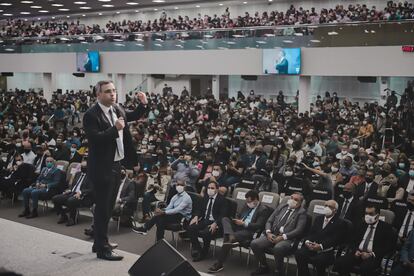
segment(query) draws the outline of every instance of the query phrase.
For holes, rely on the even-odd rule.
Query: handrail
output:
[[[135,35],[136,36],[146,36],[155,34],[161,37],[167,34],[176,33],[184,33],[199,32],[203,33],[216,32],[229,32],[248,31],[271,30],[278,30],[307,28],[311,29],[335,27],[356,26],[360,26],[362,25],[367,26],[387,24],[407,24],[414,23],[414,19],[407,19],[403,20],[384,20],[372,22],[368,21],[356,21],[337,23],[310,24],[290,25],[279,25],[257,26],[230,28],[218,28],[204,29],[182,30],[154,31],[123,33],[98,33],[90,34],[68,35],[43,36],[39,37],[0,37],[0,40],[12,41],[25,40],[40,40],[68,38],[73,39],[89,37],[103,37],[99,40],[105,40],[105,37],[119,37]]]

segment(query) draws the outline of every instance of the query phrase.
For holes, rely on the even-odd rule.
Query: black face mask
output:
[[[365,181],[368,183],[371,183],[373,180],[373,178],[369,177],[365,177]]]
[[[28,153],[32,150],[28,149],[25,149],[24,152],[26,153]]]
[[[87,167],[86,166],[82,166],[81,168],[81,172],[84,173],[88,172],[87,171]]]
[[[344,197],[344,198],[348,199],[352,197],[353,196],[352,192],[347,191],[343,191],[343,193],[342,193]]]

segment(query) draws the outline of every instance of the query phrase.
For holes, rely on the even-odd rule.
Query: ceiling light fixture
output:
[[[32,1],[21,1],[21,3],[26,4],[31,4],[34,2]]]
[[[151,2],[158,3],[163,3],[166,1],[164,0],[154,0]]]
[[[79,8],[83,10],[87,10],[91,9],[91,7],[85,6]]]
[[[101,6],[104,7],[109,7],[107,8],[111,7],[114,7],[114,5],[109,4],[105,4]]]
[[[20,12],[20,14],[25,15],[27,15],[31,13],[29,12]]]
[[[5,13],[2,15],[7,16],[13,16],[13,14]]]
[[[70,9],[64,8],[62,8],[57,10],[61,11],[70,11]]]
[[[48,13],[50,11],[46,10],[39,10],[39,13]]]
[[[51,4],[51,6],[60,7],[65,6],[63,4],[55,3],[53,4]]]
[[[0,3],[1,6],[10,6],[13,4],[9,3]]]
[[[128,2],[125,4],[130,5],[137,5],[140,3],[134,2]]]
[[[97,0],[100,2],[111,2],[111,0]]]
[[[74,4],[81,5],[86,4],[86,2],[81,1],[77,1],[75,2],[74,3]]]
[[[30,6],[30,8],[36,9],[40,9],[43,7],[41,6]]]

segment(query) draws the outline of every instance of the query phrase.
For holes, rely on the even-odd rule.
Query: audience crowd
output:
[[[235,28],[259,26],[298,25],[308,24],[343,23],[356,21],[361,22],[394,21],[414,19],[414,10],[413,3],[388,1],[385,7],[369,7],[365,4],[350,4],[346,7],[340,3],[333,8],[324,8],[318,11],[314,7],[309,10],[302,7],[297,8],[292,4],[287,11],[270,10],[262,13],[256,12],[252,15],[247,12],[243,15],[232,17],[228,7],[222,15],[204,15],[198,14],[197,18],[191,18],[187,16],[175,18],[168,17],[164,10],[159,19],[149,20],[145,22],[142,20],[124,20],[121,22],[110,21],[103,26],[96,24],[90,26],[83,24],[78,20],[77,22],[55,21],[48,21],[40,23],[33,22],[29,23],[21,19],[10,19],[4,25],[0,27],[0,38],[21,37],[51,37],[61,35],[76,35],[109,33],[110,34],[124,34],[140,32],[151,32],[185,30],[199,30],[223,28]]]
[[[393,276],[414,271],[412,240],[414,201],[414,83],[410,81],[399,99],[393,91],[387,98],[384,106],[374,102],[360,104],[327,92],[311,104],[310,112],[298,113],[296,104],[287,103],[282,90],[274,100],[238,93],[238,97],[219,101],[210,94],[199,98],[191,97],[188,91],[176,96],[170,89],[161,94],[148,93],[150,104],[147,119],[128,124],[136,150],[137,163],[123,164],[122,179],[113,216],[122,225],[144,235],[153,227],[157,227],[157,239],[162,239],[165,231],[171,223],[188,231],[183,236],[191,240],[193,261],[200,261],[208,257],[211,240],[222,236],[225,242],[209,271],[213,273],[222,270],[228,254],[234,246],[250,247],[259,263],[258,269],[251,275],[267,274],[270,270],[265,253],[274,254],[277,272],[282,276],[284,271],[283,262],[285,256],[295,254],[299,275],[309,275],[308,263],[312,263],[319,275],[324,275],[326,268],[332,264],[339,275],[346,275],[357,266],[361,275],[378,275],[384,258],[401,249],[401,260],[394,263]],[[38,217],[38,200],[52,200],[59,218],[58,223],[75,224],[78,218],[77,209],[82,206],[91,207],[93,200],[86,169],[88,150],[88,143],[81,122],[83,112],[97,101],[92,91],[56,91],[49,103],[39,92],[17,90],[0,94],[0,143],[1,154],[0,189],[3,198],[11,197],[14,202],[21,193],[24,207],[20,217],[33,218]],[[134,219],[138,198],[142,198],[142,224],[136,225]],[[122,106],[133,110],[139,102],[131,92]],[[262,194],[267,192],[268,196],[277,194],[281,200],[274,203]],[[392,211],[395,217],[391,222],[385,210]],[[345,253],[336,255],[335,249],[348,249]],[[318,209],[312,204],[316,200],[323,200]],[[86,233],[93,235],[93,227]],[[165,200],[158,202],[165,193]]]

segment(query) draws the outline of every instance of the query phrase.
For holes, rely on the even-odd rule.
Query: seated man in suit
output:
[[[363,276],[377,276],[383,257],[392,250],[396,242],[396,236],[392,229],[391,225],[379,220],[379,215],[380,211],[378,206],[374,205],[368,205],[365,209],[365,222],[356,227],[353,236],[353,240],[350,245],[351,251],[335,261],[334,270],[338,272],[340,276],[347,275],[353,270],[354,266],[358,265],[360,268],[360,274]]]
[[[225,261],[232,248],[244,242],[248,242],[252,240],[255,233],[263,230],[267,219],[270,214],[271,209],[260,203],[258,191],[250,190],[245,194],[246,203],[237,219],[235,218],[224,217],[222,220],[224,239],[224,243],[218,255],[217,261],[209,270],[210,273],[215,273],[224,269],[223,264]]]
[[[127,176],[125,168],[121,168],[121,184],[119,188],[114,208],[112,214],[114,216],[120,216],[120,225],[128,227],[132,227],[132,222],[131,217],[132,217],[137,206],[137,200],[135,182],[130,180]]]
[[[252,241],[251,248],[254,254],[260,263],[259,268],[250,275],[257,275],[268,274],[270,270],[266,260],[265,252],[270,248],[276,260],[276,273],[283,274],[283,258],[292,252],[292,246],[296,239],[300,238],[304,233],[306,227],[307,219],[306,210],[302,207],[303,197],[302,193],[293,193],[287,203],[279,205],[266,222],[265,230],[265,235]]]
[[[81,171],[75,175],[71,189],[66,190],[63,194],[55,195],[52,199],[55,209],[60,217],[57,224],[61,224],[66,222],[66,226],[71,226],[75,224],[75,220],[76,212],[77,208],[84,206],[88,206],[92,205],[91,195],[91,191],[92,193],[90,182],[87,176],[87,164],[85,160],[81,164]],[[64,211],[63,206],[67,206]],[[67,213],[69,213],[69,217],[68,219]]]
[[[191,220],[192,208],[192,201],[190,196],[184,189],[186,185],[185,180],[179,178],[176,182],[176,188],[177,194],[173,196],[170,202],[167,207],[163,210],[156,208],[154,216],[142,226],[138,227],[133,226],[132,229],[135,232],[141,234],[146,235],[149,230],[155,225],[157,226],[157,230],[156,235],[157,240],[163,239],[165,230],[165,225],[170,224],[180,223],[183,218],[187,220]]]
[[[32,182],[34,178],[34,169],[33,165],[27,163],[23,163],[21,155],[17,154],[15,157],[16,163],[11,169],[6,176],[0,177],[0,191],[7,195],[11,195],[13,193],[20,194],[24,188],[28,187]]]
[[[187,232],[193,247],[193,261],[200,261],[206,257],[208,253],[211,241],[218,232],[221,231],[221,224],[223,217],[225,217],[227,213],[226,202],[224,196],[219,193],[219,184],[215,181],[210,181],[207,187],[207,193],[203,200],[200,210],[195,210],[194,215],[188,227]],[[201,236],[203,240],[203,247],[201,247],[197,237]]]
[[[305,242],[299,250],[295,254],[296,261],[297,263],[298,275],[305,276],[310,275],[308,265],[310,262],[315,266],[318,276],[324,276],[325,274],[326,267],[334,263],[334,247],[338,245],[343,234],[349,234],[342,231],[344,228],[343,220],[337,216],[338,204],[335,200],[329,200],[325,202],[324,216],[317,216],[314,221],[309,234],[305,238]]]
[[[18,217],[34,218],[38,216],[38,212],[37,212],[39,196],[46,195],[50,189],[57,188],[61,177],[61,171],[55,166],[55,160],[51,157],[46,158],[46,167],[42,170],[35,183],[30,187],[24,189],[22,193],[24,201],[24,211]],[[32,200],[33,209],[30,213],[29,203],[30,197]]]
[[[411,231],[408,236],[404,243],[404,244],[400,252],[400,258],[398,263],[393,268],[391,272],[391,276],[413,276],[414,274],[414,231]]]
[[[344,197],[338,197],[338,201],[339,207],[338,211],[340,219],[346,219],[350,221],[355,225],[359,224],[363,221],[364,211],[363,206],[363,202],[353,195],[355,191],[355,187],[352,183],[348,183],[344,186],[342,196]]]
[[[374,183],[375,174],[373,170],[368,170],[365,177],[365,181],[357,186],[355,192],[355,197],[361,200],[365,199],[370,196],[375,196],[377,195],[378,185],[375,181]]]
[[[405,206],[401,206],[400,208],[397,208],[396,204],[403,205],[402,202],[395,202],[393,210],[396,216],[394,220],[393,225],[397,230],[400,244],[404,243],[405,240],[413,228],[414,224],[414,190],[411,190],[408,194]]]

